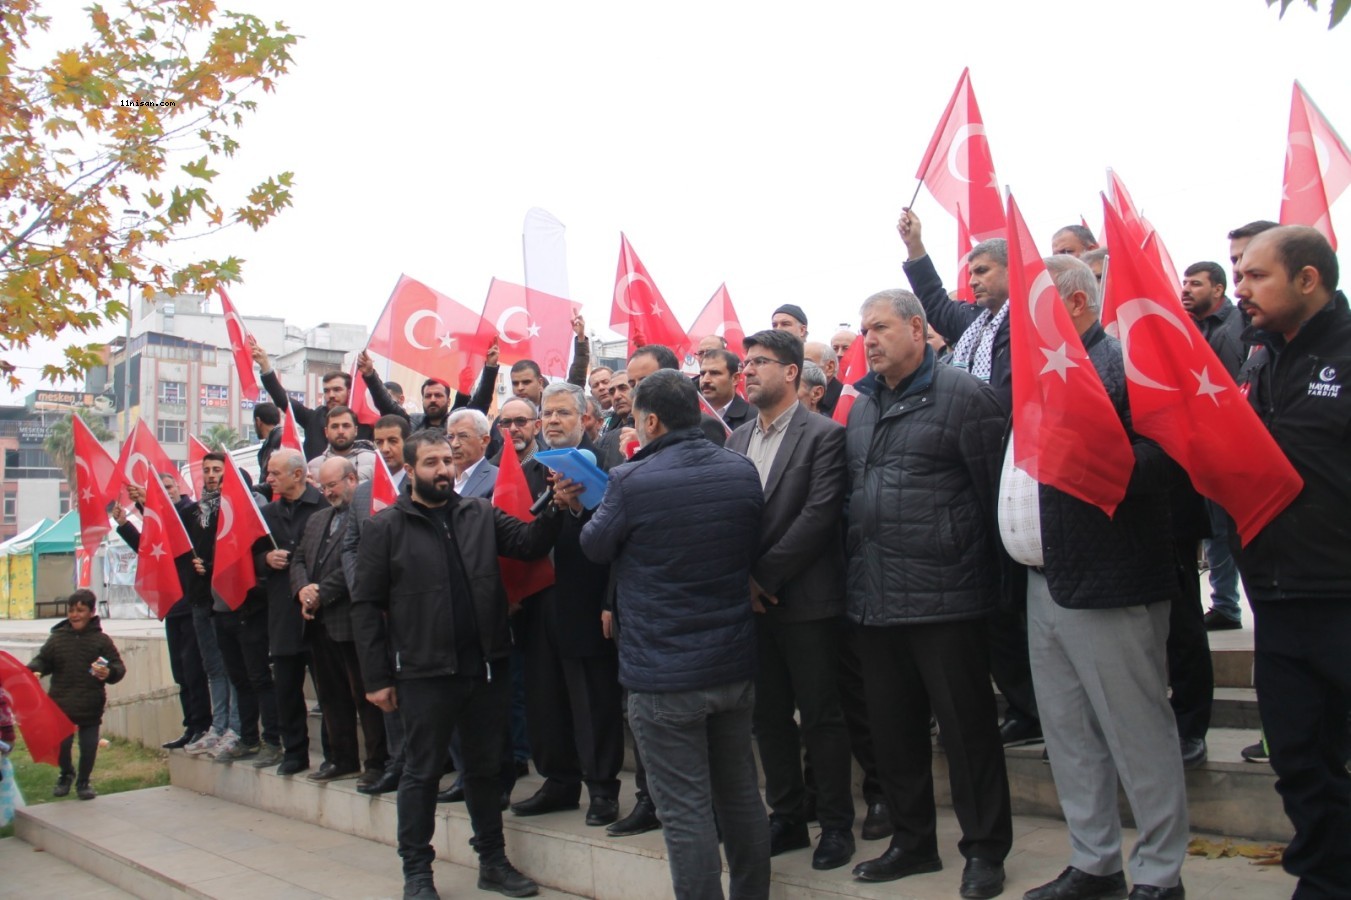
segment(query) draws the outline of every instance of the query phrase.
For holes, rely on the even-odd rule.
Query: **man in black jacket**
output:
[[[1169,704],[1166,652],[1171,606],[1182,602],[1169,493],[1181,472],[1157,446],[1131,433],[1121,346],[1098,323],[1099,292],[1096,279],[1088,266],[1068,254],[1044,260],[1094,367],[1130,436],[1136,462],[1126,496],[1110,518],[1098,507],[1036,482],[1013,463],[1013,439],[1006,448],[999,490],[999,530],[1004,549],[1019,566],[1010,572],[1011,601],[1027,608],[1034,681],[1056,787],[1071,837],[1071,863],[1057,879],[1027,893],[1029,900],[1125,896],[1117,789],[1120,780],[1133,811],[1140,838],[1130,857],[1133,898],[1161,900],[1184,897],[1180,876],[1188,838],[1186,793],[1174,714]]]
[[[357,367],[370,393],[373,405],[383,415],[400,415],[409,420],[412,432],[431,427],[446,429],[448,415],[452,410],[467,407],[486,413],[490,407],[498,373],[498,347],[495,341],[489,349],[484,367],[474,393],[469,395],[456,391],[452,392],[447,382],[440,378],[432,377],[424,381],[420,390],[423,412],[410,416],[391,394],[380,379],[368,353],[363,350],[357,357]]]
[[[930,712],[937,719],[947,751],[953,806],[964,835],[959,847],[966,860],[961,886],[962,897],[994,897],[1003,889],[1003,862],[1013,842],[1009,790],[988,666],[984,620],[999,603],[994,508],[1005,414],[988,386],[954,367],[937,364],[925,340],[926,324],[921,302],[909,291],[887,290],[868,298],[862,309],[863,338],[877,390],[855,402],[847,424],[846,455],[850,478],[847,611],[855,623],[879,771],[896,829],[889,850],[879,858],[858,864],[853,874],[864,881],[885,881],[940,869],[931,767]]]
[[[271,366],[269,355],[258,343],[250,338],[251,355],[259,367],[262,386],[280,410],[294,417],[296,424],[304,431],[303,448],[306,460],[322,455],[329,445],[324,432],[329,409],[338,406],[348,407],[350,400],[351,376],[344,372],[334,371],[326,373],[322,380],[324,405],[311,409],[288,394]],[[369,440],[371,436],[369,426],[362,426],[357,435],[358,439]]]
[[[734,430],[754,418],[755,412],[749,403],[735,392],[740,370],[740,360],[735,353],[727,350],[711,350],[704,353],[700,361],[700,372],[696,386],[701,392],[711,408],[720,416],[730,430]]]
[[[1278,789],[1296,832],[1282,858],[1285,869],[1300,879],[1295,896],[1314,898],[1351,897],[1351,790],[1344,764],[1344,741],[1351,688],[1351,574],[1344,550],[1351,542],[1351,479],[1346,466],[1351,439],[1351,312],[1338,286],[1339,263],[1328,241],[1313,228],[1289,226],[1270,229],[1252,238],[1242,255],[1237,296],[1252,318],[1253,336],[1265,350],[1250,379],[1249,400],[1305,483],[1302,492],[1239,552],[1238,561],[1255,616],[1255,686]]]
[[[403,711],[405,767],[398,794],[398,844],[405,877],[404,898],[435,900],[432,870],[436,796],[452,731],[461,723],[464,792],[480,862],[478,888],[519,896],[531,896],[537,887],[506,860],[498,778],[511,690],[507,604],[498,566],[498,555],[529,559],[545,555],[558,534],[559,516],[545,515],[528,525],[493,508],[489,500],[459,497],[453,490],[453,459],[447,434],[433,428],[413,433],[403,447],[412,489],[366,522],[360,537],[352,618],[367,699],[385,711]],[[556,499],[566,503],[570,492],[561,488]]]

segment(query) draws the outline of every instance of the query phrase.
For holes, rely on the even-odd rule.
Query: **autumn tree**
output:
[[[1346,16],[1351,9],[1351,0],[1330,0],[1328,6],[1330,10],[1329,29],[1335,28]],[[1280,4],[1280,16],[1283,17],[1286,11],[1295,0],[1266,0],[1268,7]],[[1319,0],[1304,0],[1308,7],[1314,11],[1318,9]]]
[[[86,332],[128,314],[128,289],[148,299],[157,293],[203,292],[240,277],[241,259],[200,259],[174,267],[154,258],[166,245],[239,224],[258,230],[291,202],[292,172],[282,172],[265,178],[242,196],[217,199],[211,192],[217,169],[239,149],[238,134],[261,93],[271,91],[287,69],[297,37],[280,22],[269,25],[255,15],[219,11],[211,0],[128,0],[113,13],[96,3],[83,11],[88,27],[86,42],[43,59],[31,46],[52,26],[51,16],[40,15],[38,0],[2,0],[0,10],[0,374],[13,388],[21,384],[9,355],[34,340]],[[44,366],[43,379],[75,378],[101,362],[95,345],[71,342],[60,365]],[[125,220],[127,206],[147,212],[142,220]]]

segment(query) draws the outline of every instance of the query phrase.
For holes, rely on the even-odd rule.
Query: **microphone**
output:
[[[533,516],[540,516],[554,500],[554,490],[553,485],[549,484],[546,490],[534,503],[530,508],[529,513]],[[576,452],[593,465],[597,464],[596,456],[590,449],[580,448],[574,448]]]

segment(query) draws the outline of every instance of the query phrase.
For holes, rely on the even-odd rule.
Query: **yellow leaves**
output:
[[[1248,859],[1252,865],[1273,866],[1280,865],[1285,847],[1279,844],[1246,844],[1236,843],[1232,838],[1225,838],[1219,841],[1198,837],[1191,839],[1187,847],[1187,854],[1195,856],[1202,856],[1210,860],[1239,857]]]
[[[75,51],[64,51],[58,55],[55,61],[58,69],[66,81],[75,81],[87,76],[90,70],[90,66],[82,60]]]

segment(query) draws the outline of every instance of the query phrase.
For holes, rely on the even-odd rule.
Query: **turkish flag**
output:
[[[373,332],[368,346],[369,350],[427,377],[436,377],[456,385],[462,393],[469,393],[486,357],[487,345],[479,342],[480,316],[453,299],[402,274]]]
[[[843,425],[847,425],[849,413],[859,395],[854,385],[870,372],[861,335],[855,337],[839,363],[838,377],[843,386],[832,415],[833,420]]]
[[[533,521],[535,517],[529,512],[533,499],[509,433],[502,429],[504,443],[492,499],[493,506],[509,515],[526,522]],[[548,558],[529,561],[510,559],[498,556],[501,577],[510,606],[518,606],[523,599],[555,584],[554,567]]]
[[[723,337],[727,342],[729,349],[739,356],[744,352],[744,343],[745,333],[724,282],[713,294],[688,331],[691,341],[696,341],[711,335]]]
[[[175,563],[177,557],[194,551],[183,523],[160,480],[153,478],[147,483],[135,579],[136,591],[160,620],[164,619],[170,609],[184,594]]]
[[[380,418],[380,413],[374,406],[367,386],[362,374],[354,363],[350,375],[352,382],[349,405],[359,424],[372,425]]]
[[[931,140],[916,174],[924,183],[937,201],[954,216],[961,218],[960,209],[965,210],[972,237],[977,241],[1004,236],[1006,229],[1005,212],[982,119],[970,81],[968,69],[964,69],[955,90]]]
[[[379,463],[374,466],[372,482],[370,514],[372,515],[394,504],[397,500],[397,491],[392,480],[392,476],[381,456]]]
[[[111,456],[102,446],[81,417],[73,415],[71,421],[76,482],[78,515],[81,527],[81,545],[91,557],[110,530],[108,505],[119,494],[118,466]]]
[[[970,281],[970,265],[968,257],[970,250],[974,247],[969,228],[959,206],[957,215],[959,264],[957,280],[957,299],[963,302],[975,304],[976,300]],[[954,344],[958,336],[952,336]],[[943,339],[947,340],[949,336],[945,335]]]
[[[499,364],[508,365],[524,359],[536,361],[544,375],[562,378],[567,377],[574,335],[571,321],[581,309],[581,304],[567,299],[493,278],[490,283],[479,325],[478,344],[486,350],[495,338],[499,343]]]
[[[123,444],[118,460],[117,469],[124,482],[119,499],[124,507],[130,507],[131,501],[125,490],[126,483],[142,487],[162,473],[172,473],[181,492],[189,496],[193,495],[192,486],[183,478],[178,466],[172,462],[144,420],[138,418],[127,441]]]
[[[1121,218],[1125,229],[1126,246],[1134,250],[1143,250],[1146,255],[1168,278],[1175,285],[1180,284],[1179,273],[1153,225],[1139,211],[1119,175],[1109,167],[1108,172],[1108,200]],[[1107,239],[1105,229],[1102,242],[1106,244]],[[1121,246],[1114,248],[1109,246],[1109,250],[1121,250]]]
[[[691,349],[691,341],[678,323],[673,313],[625,236],[621,232],[621,247],[612,304],[610,324],[616,331],[628,337],[628,351],[630,355],[641,346],[654,344],[666,346],[674,352],[678,360],[682,360]]]
[[[223,286],[217,286],[221,298],[231,352],[234,359],[243,393],[252,401],[259,398],[259,384],[254,372],[254,362],[249,347],[249,335],[236,309],[227,294]]]
[[[1098,507],[1110,517],[1123,498],[1135,464],[1134,454],[1124,426],[1086,350],[1012,195],[1008,197],[1009,247],[1009,299],[1010,357],[1013,393],[1012,434],[1015,465],[1041,484],[1047,485]]]
[[[0,651],[0,686],[9,694],[19,729],[30,754],[35,762],[57,766],[61,742],[76,732],[76,726],[42,688],[35,674],[7,651]]]
[[[1280,213],[1280,223],[1312,226],[1326,236],[1335,251],[1337,243],[1330,216],[1330,207],[1351,183],[1351,152],[1297,80],[1293,88]]]
[[[215,549],[211,585],[233,611],[243,603],[247,593],[257,582],[253,559],[253,548],[258,539],[271,534],[232,458],[227,453],[225,470],[221,485]]]
[[[1195,489],[1224,508],[1234,520],[1245,545],[1298,495],[1304,484],[1181,305],[1176,287],[1144,252],[1128,250],[1127,225],[1104,196],[1105,221],[1104,234],[1111,248],[1103,304],[1103,324],[1114,326],[1121,340],[1134,431],[1156,442],[1188,472]]]
[[[203,462],[209,450],[195,435],[188,435],[189,473],[193,488],[195,497],[201,498],[204,490]]]
[[[282,435],[280,444],[282,448],[294,450],[303,454],[303,445],[297,427],[294,416],[289,409],[281,412],[282,424]],[[266,479],[266,471],[259,476]]]

